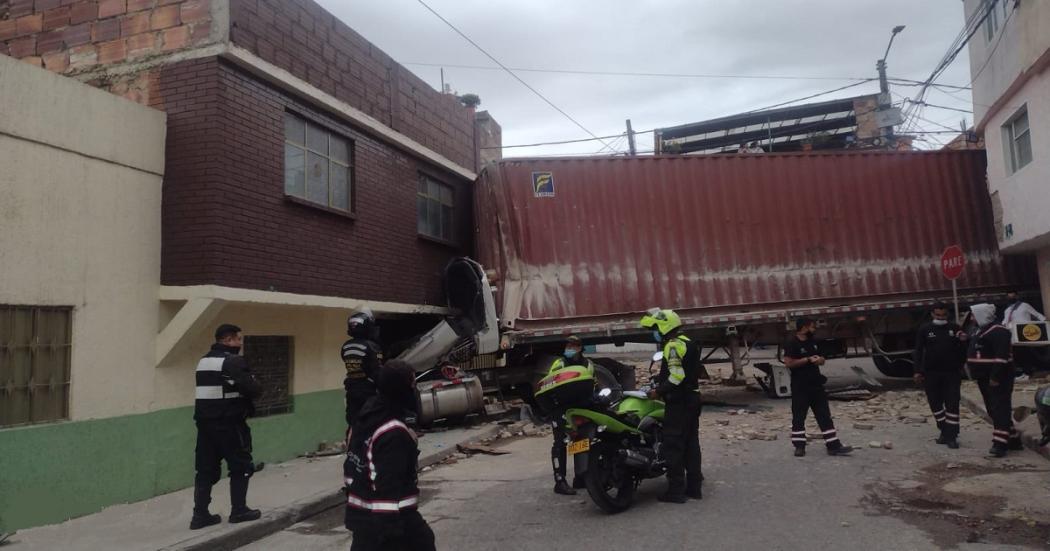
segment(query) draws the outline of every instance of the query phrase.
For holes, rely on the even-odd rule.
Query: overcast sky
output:
[[[876,77],[875,62],[882,55],[894,25],[907,25],[894,43],[888,62],[890,76],[924,81],[943,56],[965,23],[961,0],[428,0],[428,4],[507,67],[550,70],[801,77],[810,79],[720,78],[614,76],[519,71],[519,76],[597,136],[620,134],[628,117],[637,131],[681,124],[752,110],[852,83],[849,77]],[[588,134],[503,71],[453,67],[458,65],[495,67],[494,63],[414,0],[318,0],[324,7],[436,88],[440,88],[440,68],[416,63],[445,65],[445,79],[457,93],[474,93],[502,126],[504,145],[589,138]],[[507,156],[546,154],[596,153],[603,144],[595,142],[505,150]],[[963,116],[972,124],[972,115],[927,107],[923,130],[945,130],[936,123],[957,129]],[[970,110],[970,91],[932,91],[926,102]],[[970,82],[966,50],[937,82],[964,86]],[[846,97],[879,90],[876,81],[821,98]],[[652,133],[638,136],[639,150],[652,150]],[[892,89],[902,96],[913,96],[918,88],[897,86]],[[626,150],[625,140],[609,140],[617,150]],[[952,136],[931,134],[925,137],[947,142]]]

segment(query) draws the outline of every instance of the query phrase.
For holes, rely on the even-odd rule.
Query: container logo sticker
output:
[[[532,183],[535,197],[554,197],[555,193],[553,173],[551,172],[532,172]]]
[[[1039,325],[1033,324],[1028,324],[1023,327],[1022,332],[1023,337],[1028,341],[1036,341],[1040,340],[1043,336],[1042,331]]]

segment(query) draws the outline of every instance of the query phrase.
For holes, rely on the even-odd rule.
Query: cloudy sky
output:
[[[475,93],[502,126],[505,145],[558,141],[621,134],[629,117],[637,131],[676,125],[752,110],[850,84],[850,79],[876,77],[875,62],[883,53],[894,25],[907,25],[895,41],[888,62],[890,77],[924,80],[942,58],[964,25],[962,1],[957,0],[424,0],[434,9],[507,67],[561,72],[521,71],[516,74],[587,129],[580,128],[526,88],[442,22],[416,0],[319,0],[323,6],[435,87],[440,88],[440,66],[444,66],[445,81],[458,93]],[[592,142],[505,150],[505,155],[592,154],[604,148],[602,142]],[[972,123],[972,115],[929,106],[919,122],[922,130],[958,129],[962,117]],[[925,99],[928,103],[970,110],[970,92],[933,90]],[[937,83],[964,85],[970,83],[968,53],[965,49]],[[846,97],[879,90],[877,81],[820,98]],[[668,73],[678,75],[727,75],[731,77],[603,75],[573,73]],[[894,86],[895,101],[917,94],[917,87]],[[945,134],[926,134],[927,148],[951,138]],[[652,150],[652,133],[638,136],[639,150]],[[607,139],[616,151],[627,150],[625,140]]]

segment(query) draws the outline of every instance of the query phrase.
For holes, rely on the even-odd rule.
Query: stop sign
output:
[[[965,266],[965,256],[960,246],[956,245],[952,245],[943,252],[941,259],[941,266],[942,272],[947,279],[954,280],[961,276]]]

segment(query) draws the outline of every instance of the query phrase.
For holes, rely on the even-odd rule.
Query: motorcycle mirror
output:
[[[661,351],[657,351],[652,357],[652,361],[654,362],[658,362],[662,361],[663,357],[663,352]]]
[[[612,390],[608,388],[603,388],[599,391],[598,395],[599,397],[604,398],[611,396],[612,392]]]

